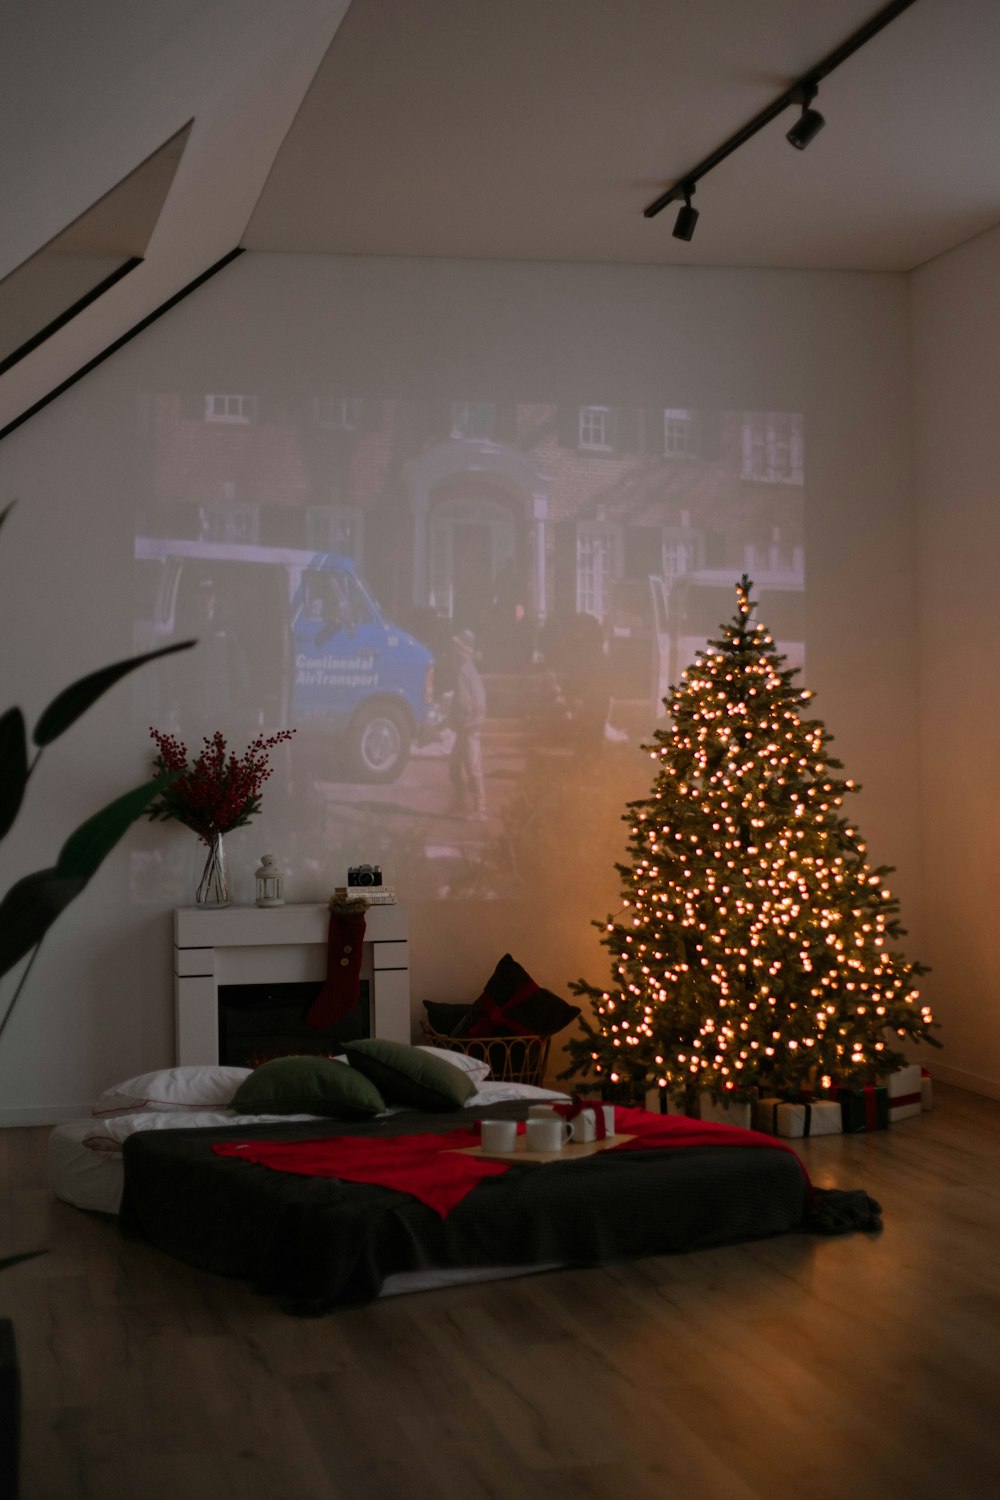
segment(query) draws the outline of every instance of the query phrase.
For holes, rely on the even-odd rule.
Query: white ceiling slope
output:
[[[691,244],[672,239],[675,207],[647,222],[641,209],[882,8],[880,0],[407,0],[354,0],[289,132],[246,232],[245,244],[259,250],[738,266],[908,270],[1000,222],[1000,0],[919,0],[830,76],[816,101],[828,124],[806,151],[797,152],[783,139],[796,111],[774,122],[703,180],[694,201],[702,216]]]
[[[0,276],[6,275],[115,185],[191,118],[195,124],[143,264],[0,378],[0,427],[13,420],[241,242],[243,230],[285,133],[347,7],[348,0],[17,0],[3,0],[0,75],[4,146],[0,159]]]

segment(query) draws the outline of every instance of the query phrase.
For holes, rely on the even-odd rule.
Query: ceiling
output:
[[[642,209],[878,13],[882,0],[280,0],[129,0],[127,29],[117,0],[18,0],[0,56],[0,94],[15,125],[0,164],[0,275],[9,276],[193,120],[181,162],[141,263],[0,374],[0,438],[239,246],[272,252],[669,265],[908,271],[1000,223],[1000,0],[918,0],[824,81],[817,103],[828,124],[805,152],[794,151],[783,138],[796,110],[770,124],[698,184],[698,230],[690,244],[673,239],[674,207],[647,221]]]
[[[478,0],[352,0],[274,161],[242,241],[250,249],[278,252],[460,257],[716,266],[909,270],[1000,222],[1000,4],[995,0],[918,0],[824,81],[817,104],[828,124],[806,151],[794,151],[783,138],[795,109],[773,122],[703,180],[695,197],[701,220],[690,244],[672,238],[675,207],[648,221],[641,210],[882,8],[873,0]]]

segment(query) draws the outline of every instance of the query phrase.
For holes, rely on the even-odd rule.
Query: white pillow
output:
[[[469,1056],[463,1052],[430,1046],[420,1046],[416,1049],[440,1058],[470,1076],[474,1082],[478,1083],[486,1079],[490,1072],[490,1065],[481,1059]]]
[[[498,1081],[484,1081],[477,1086],[477,1093],[466,1100],[463,1108],[468,1109],[489,1107],[502,1102],[525,1100],[533,1102],[556,1101],[570,1102],[570,1096],[564,1093],[539,1086]]]
[[[136,1076],[104,1091],[91,1111],[95,1117],[142,1110],[157,1111],[174,1111],[228,1106],[240,1084],[249,1076],[251,1069],[218,1065],[190,1065],[161,1070]]]

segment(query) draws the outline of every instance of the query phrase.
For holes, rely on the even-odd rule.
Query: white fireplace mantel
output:
[[[174,910],[174,953],[176,1052],[178,1065],[218,1063],[219,1057],[218,1022],[218,985],[322,981],[326,975],[329,910],[326,904],[292,904],[274,908],[239,906],[224,908],[188,907]],[[400,905],[372,906],[367,909],[361,980],[368,980],[372,1035],[408,1043],[411,1039],[409,980],[408,914]]]

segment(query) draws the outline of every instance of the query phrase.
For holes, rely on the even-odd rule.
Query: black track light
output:
[[[694,209],[691,203],[691,198],[694,192],[694,184],[685,183],[683,187],[684,204],[678,211],[673,231],[673,236],[683,241],[690,241],[693,236],[699,215],[698,210]]]
[[[824,126],[825,118],[811,106],[818,92],[817,86],[813,84],[804,86],[801,93],[801,114],[799,119],[789,130],[786,137],[790,144],[800,150],[805,149]]]
[[[690,201],[696,184],[773,120],[779,117],[792,105],[798,105],[801,111],[800,118],[787,133],[787,140],[801,151],[813,140],[825,123],[823,116],[811,106],[820,85],[831,73],[905,11],[915,4],[917,0],[889,0],[881,9],[832,52],[808,69],[799,79],[695,166],[673,179],[673,183],[643,210],[644,217],[653,218],[668,206],[684,197],[684,205],[678,212],[673,232],[674,238],[691,241],[698,216]]]

